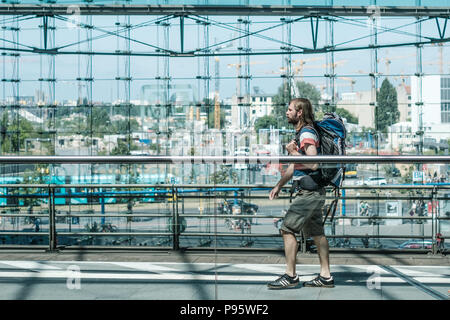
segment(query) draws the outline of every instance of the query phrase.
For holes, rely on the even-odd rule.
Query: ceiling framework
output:
[[[66,4],[0,4],[0,15],[66,15],[70,7],[76,5],[79,9],[80,15],[185,15],[228,16],[323,16],[335,15],[351,17],[362,16],[370,16],[375,9],[375,6],[337,6],[277,5],[166,5],[141,5],[126,3],[119,5],[101,4],[103,5],[87,4],[74,2]],[[425,16],[434,17],[444,17],[450,15],[450,7],[412,6],[396,6],[376,6],[376,10],[381,16],[392,17],[421,17]]]
[[[319,54],[324,53],[374,49],[391,48],[407,46],[429,45],[450,42],[450,37],[446,34],[448,17],[442,18],[431,17],[417,18],[416,25],[431,20],[436,22],[435,36],[422,36],[418,37],[414,34],[398,31],[406,25],[393,28],[377,27],[376,31],[379,35],[384,33],[401,34],[415,37],[414,41],[404,41],[396,43],[380,43],[365,45],[351,45],[364,38],[370,38],[369,34],[338,44],[318,47],[317,42],[318,28],[320,23],[333,22],[337,24],[351,24],[356,25],[361,23],[337,16],[326,17],[304,16],[286,21],[284,20],[274,26],[257,30],[252,32],[234,27],[227,24],[200,16],[183,16],[180,25],[180,50],[165,49],[144,41],[128,37],[125,31],[158,25],[162,23],[180,19],[179,15],[171,15],[127,28],[118,29],[114,32],[106,30],[96,26],[78,22],[77,25],[83,28],[88,28],[104,34],[88,39],[84,41],[92,41],[109,36],[126,39],[130,42],[146,46],[150,50],[140,51],[134,51],[130,50],[120,51],[115,50],[110,52],[98,50],[91,51],[71,50],[77,42],[58,47],[49,47],[46,40],[43,47],[35,47],[22,43],[9,42],[13,45],[6,47],[1,45],[0,50],[25,53],[73,55],[119,55],[156,57],[157,56],[184,57],[210,56],[281,55]],[[236,32],[238,36],[231,39],[223,39],[218,42],[207,47],[185,50],[184,43],[184,23],[186,19],[198,23],[203,23],[207,20],[209,25],[225,30]],[[296,45],[292,43],[271,37],[262,35],[270,29],[279,29],[281,34],[282,25],[291,24],[292,28],[299,22],[303,22],[310,20],[311,43],[309,47]],[[280,44],[280,50],[253,50],[219,51],[215,49],[221,46],[248,37],[269,40]],[[41,18],[44,26],[48,25],[48,18],[73,23],[68,17],[58,15],[48,16],[44,15],[31,17],[27,16],[27,20]],[[45,40],[47,36],[48,29],[44,27],[42,32]]]

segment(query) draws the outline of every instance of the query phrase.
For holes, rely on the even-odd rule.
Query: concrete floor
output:
[[[332,254],[330,258],[332,273],[335,279],[335,288],[307,288],[300,285],[296,288],[288,290],[267,290],[267,283],[275,279],[284,272],[284,257],[282,252],[215,252],[194,252],[152,251],[120,252],[90,251],[58,252],[3,250],[0,254],[0,282],[2,287],[0,300],[187,300],[439,300],[448,299],[450,287],[450,262],[448,257],[430,255],[350,253]],[[320,271],[316,254],[298,254],[297,269],[301,282],[311,279]]]

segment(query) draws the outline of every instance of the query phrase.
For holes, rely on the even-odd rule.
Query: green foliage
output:
[[[358,118],[352,114],[352,113],[345,109],[341,108],[337,108],[335,112],[340,116],[343,118],[346,118],[348,123],[358,124]]]
[[[400,114],[398,108],[397,93],[393,85],[386,79],[382,83],[381,87],[377,96],[377,107],[375,116],[377,129],[383,132],[387,132],[387,127],[395,123],[399,120]]]
[[[112,131],[113,133],[122,134],[137,131],[139,130],[139,123],[134,119],[130,119],[129,121],[125,119],[121,119],[123,120],[118,120],[113,122]]]
[[[93,107],[91,112],[88,116],[87,121],[88,125],[91,125],[92,131],[101,132],[105,132],[105,131],[110,125],[110,120],[108,111],[105,108]]]
[[[117,144],[111,152],[110,155],[131,155],[131,150],[137,150],[138,148],[133,143],[130,136],[129,136],[125,139],[119,139],[117,140]]]
[[[222,184],[233,183],[237,183],[238,179],[237,173],[230,168],[229,168],[225,166],[221,166],[220,170],[218,170],[212,174],[210,176],[210,181],[214,184]]]
[[[44,176],[47,176],[50,171],[50,164],[36,164],[34,170],[28,170],[30,169],[25,170],[23,177],[23,183],[28,184],[45,184]],[[38,198],[24,198],[24,205],[29,206],[35,206],[39,204],[41,200]],[[29,187],[31,188],[23,188],[21,191],[22,194],[31,194],[40,193],[42,189],[36,188]]]
[[[275,116],[271,115],[268,115],[261,117],[256,120],[254,126],[256,132],[258,133],[260,129],[268,129],[272,126],[276,128],[277,126],[277,120]]]
[[[31,122],[20,116],[14,116],[12,120],[8,118],[8,114],[4,112],[1,119],[0,123],[1,143],[1,149],[2,153],[16,153],[25,148],[25,139],[32,138],[37,136],[35,129]]]
[[[272,115],[276,118],[277,122],[277,128],[287,127],[286,114],[287,106],[290,100],[295,98],[291,96],[290,87],[286,81],[278,89],[278,93],[274,96],[272,100],[273,104],[273,108]],[[319,119],[319,115],[318,112],[321,111],[319,106],[319,102],[321,97],[320,91],[312,84],[301,81],[297,81],[296,84],[299,93],[299,97],[306,98],[310,100],[313,106],[316,117]]]

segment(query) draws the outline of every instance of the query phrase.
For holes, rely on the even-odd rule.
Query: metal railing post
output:
[[[307,251],[307,239],[304,235],[302,231],[301,235],[302,241],[302,252],[304,255]]]
[[[437,196],[437,186],[435,186],[432,191],[431,202],[431,209],[432,221],[431,219],[432,225],[432,253],[433,255],[437,253],[436,238],[437,230],[436,225],[437,227],[437,220],[436,222],[437,214],[437,201],[438,203]]]
[[[56,239],[56,229],[55,208],[55,202],[54,187],[53,187],[49,185],[48,188],[49,200],[48,198],[49,216],[49,251],[55,251],[57,246]]]
[[[178,212],[176,209],[175,204],[175,200],[178,196],[176,194],[176,190],[172,184],[172,215],[173,217],[172,222],[173,238],[173,242],[172,246],[173,250],[179,250],[179,221]]]

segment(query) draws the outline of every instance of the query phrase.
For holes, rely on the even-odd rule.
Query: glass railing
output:
[[[279,231],[284,215],[290,204],[290,186],[285,186],[278,199],[269,200],[268,194],[280,177],[280,170],[276,174],[264,169],[270,164],[265,157],[143,157],[54,157],[10,157],[0,157],[2,163],[38,163],[34,174],[3,174],[0,181],[0,247],[63,249],[84,247],[89,248],[198,249],[283,250],[283,242]],[[348,168],[356,170],[356,175],[349,170],[340,192],[335,215],[326,219],[324,226],[331,250],[396,251],[438,252],[440,241],[450,235],[450,186],[443,175],[435,178],[405,182],[405,177],[412,172],[393,171],[387,178],[373,165],[389,161],[430,163],[429,167],[436,163],[448,163],[448,156],[398,156],[392,159],[374,156],[347,157],[341,158],[348,162]],[[313,252],[315,248],[311,239],[298,234],[301,252]],[[61,170],[61,163],[69,162],[81,169],[71,175],[69,170]],[[329,188],[326,204],[323,209],[324,217],[331,202],[337,195]],[[273,161],[282,165],[296,157],[270,157]],[[238,183],[236,171],[243,175],[250,183]],[[82,175],[83,166],[95,166],[89,175]],[[149,175],[147,166],[160,170]],[[197,167],[187,167],[182,170],[181,166],[195,163]],[[314,157],[325,163],[327,157]],[[358,167],[348,161],[361,161]],[[209,165],[214,167],[209,170],[204,169]],[[208,174],[209,179],[200,179]],[[435,167],[446,168],[446,164]]]

